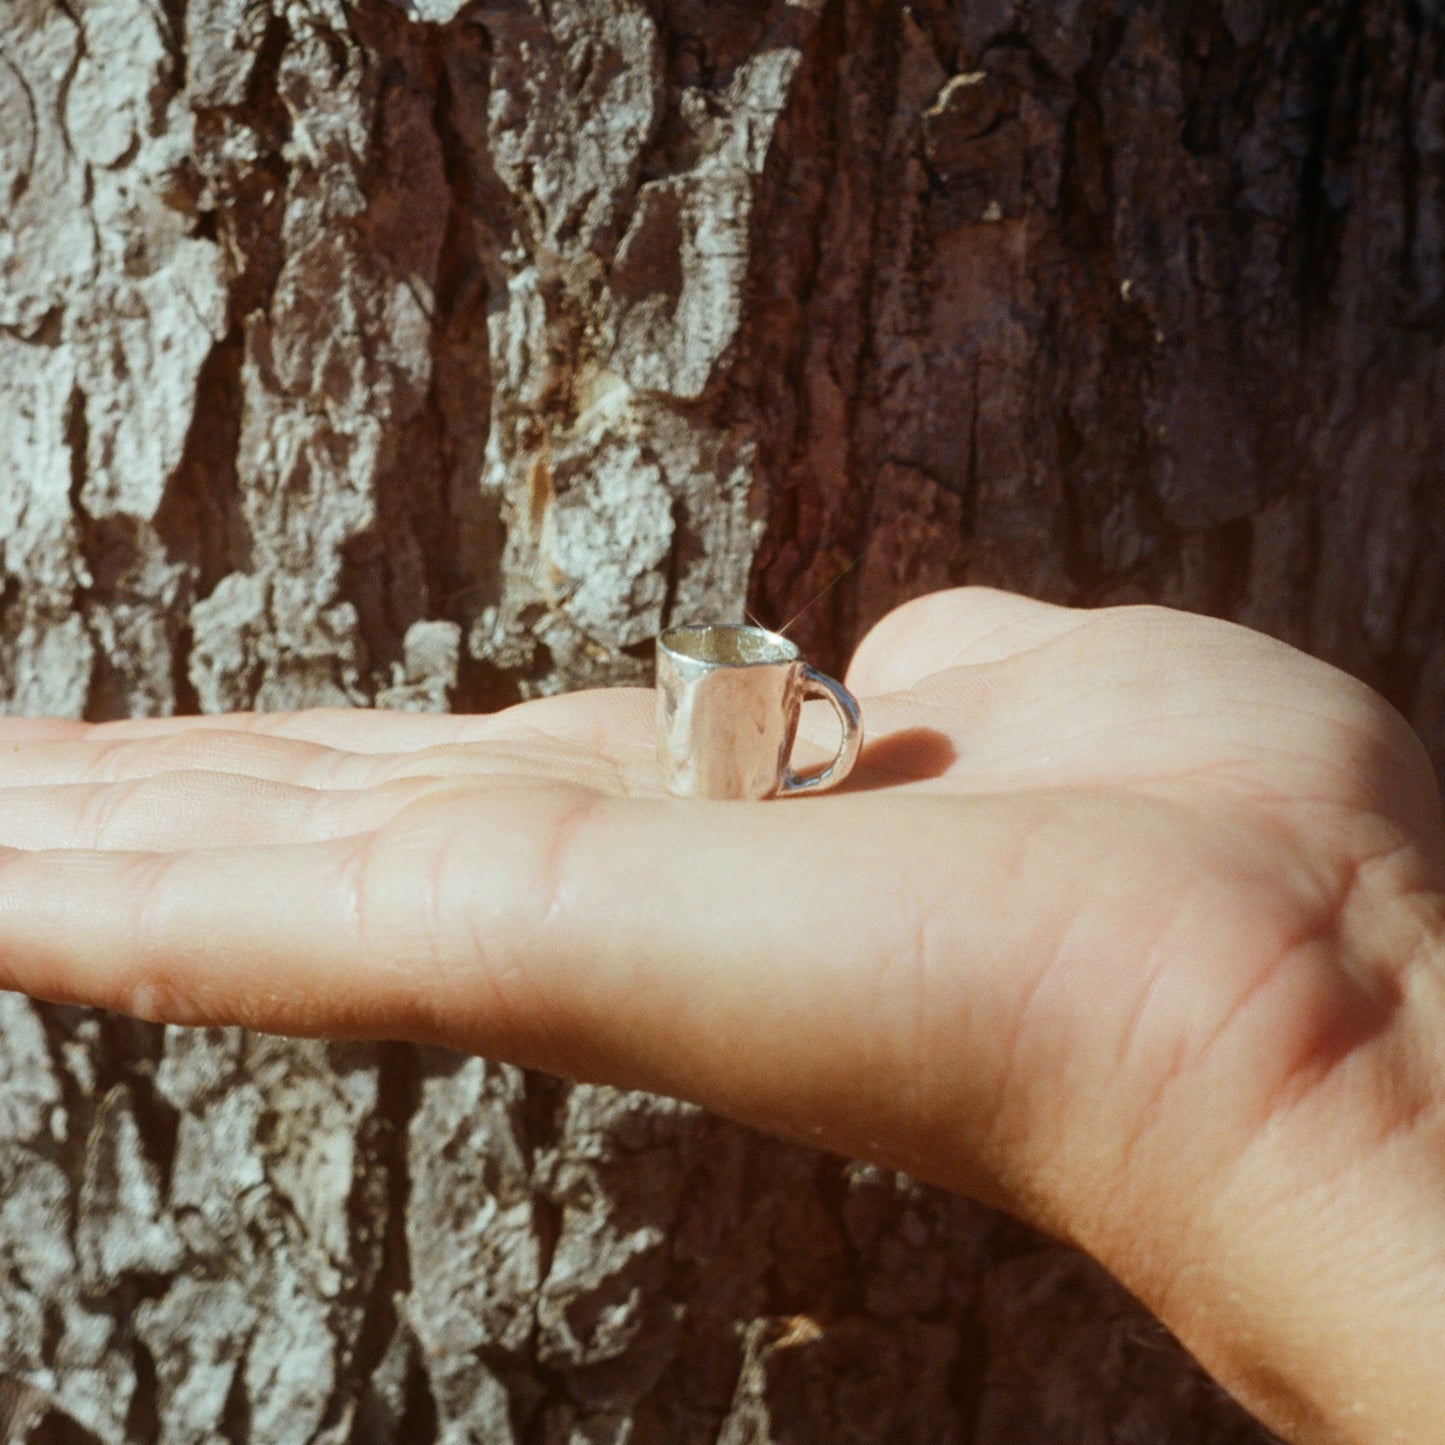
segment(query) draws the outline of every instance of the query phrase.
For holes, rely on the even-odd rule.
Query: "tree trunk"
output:
[[[431,0],[7,0],[0,14],[0,710],[104,717],[324,704],[472,710],[572,687],[648,681],[651,638],[666,621],[754,612],[836,671],[869,623],[907,596],[962,580],[1073,602],[1153,600],[1239,618],[1348,667],[1390,695],[1445,761],[1445,370],[1445,24],[1438,7],[1401,0],[921,0],[910,7],[869,0],[516,0],[487,7]],[[0,1425],[7,1440],[216,1442],[858,1442],[1249,1441],[1265,1439],[1095,1266],[996,1215],[899,1177],[770,1141],[682,1106],[433,1052],[160,1028],[0,995]]]

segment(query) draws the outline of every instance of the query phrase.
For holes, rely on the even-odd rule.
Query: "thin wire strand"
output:
[[[859,553],[780,627],[776,629],[768,629],[745,608],[745,614],[754,624],[767,630],[774,630],[780,635],[786,636],[789,629],[825,595],[864,560],[873,547],[900,522],[902,518],[896,518],[876,531]]]

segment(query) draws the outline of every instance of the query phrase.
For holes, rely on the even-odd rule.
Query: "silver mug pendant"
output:
[[[862,743],[862,723],[857,701],[843,685],[807,664],[791,640],[762,628],[738,624],[704,624],[668,629],[657,639],[656,676],[658,751],[665,787],[674,795],[712,799],[759,799],[827,789],[842,781],[852,769]],[[826,766],[798,774],[789,763],[803,701],[812,697],[827,698],[838,714],[842,735],[839,751]]]

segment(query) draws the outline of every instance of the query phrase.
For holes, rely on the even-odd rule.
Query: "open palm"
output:
[[[847,680],[862,699],[868,743],[850,784],[825,797],[752,803],[679,802],[658,789],[651,693],[627,688],[540,700],[479,719],[331,712],[100,725],[31,720],[0,723],[0,981],[44,998],[93,1003],[179,1023],[242,1023],[271,1031],[422,1038],[579,1077],[671,1092],[773,1130],[896,1165],[995,1202],[1084,1245],[1146,1299],[1245,1401],[1301,1440],[1392,1438],[1327,1432],[1355,1405],[1380,1427],[1413,1429],[1410,1400],[1376,1400],[1359,1380],[1432,1368],[1434,1349],[1401,1305],[1360,1345],[1353,1372],[1317,1368],[1354,1328],[1360,1290],[1416,1300],[1429,1279],[1445,1321],[1445,1228],[1422,1238],[1418,1218],[1445,1213],[1441,940],[1445,837],[1434,776],[1413,733],[1375,694],[1336,671],[1244,629],[1153,608],[1076,612],[977,589],[925,597],[887,617],[860,647]],[[826,725],[809,717],[802,746],[825,746]]]

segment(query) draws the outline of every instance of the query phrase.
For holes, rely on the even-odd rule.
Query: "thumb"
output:
[[[909,689],[928,676],[952,667],[999,661],[1047,642],[1082,624],[1093,613],[1039,601],[987,587],[963,587],[925,595],[900,605],[874,625],[857,647],[845,680],[855,695],[870,696]]]

